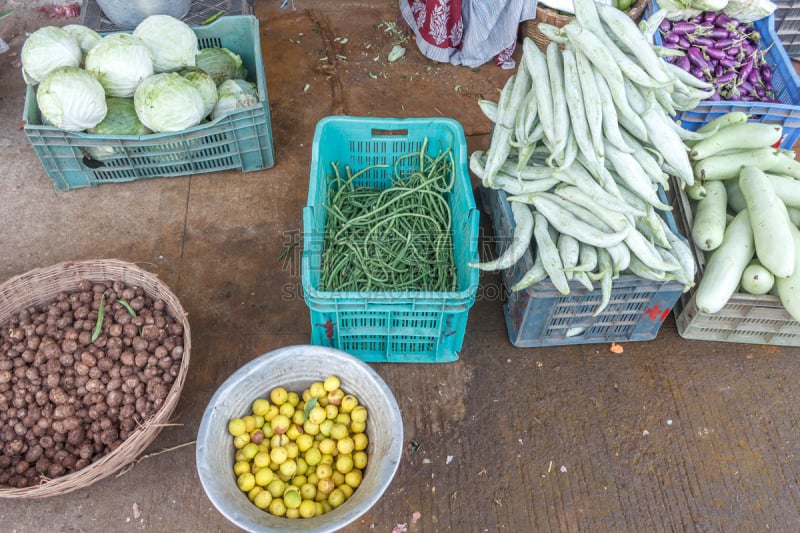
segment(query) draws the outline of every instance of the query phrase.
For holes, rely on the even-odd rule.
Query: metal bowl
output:
[[[262,355],[237,370],[216,391],[205,410],[197,437],[196,462],[200,480],[207,495],[216,508],[231,522],[248,531],[261,533],[312,532],[331,532],[340,529],[356,520],[375,504],[392,481],[401,460],[403,441],[403,425],[400,411],[392,392],[379,375],[367,364],[351,355],[335,349],[308,345],[284,347]],[[316,381],[322,381],[330,375],[338,376],[345,392],[356,396],[369,411],[366,433],[368,437],[368,462],[362,482],[345,503],[320,517],[291,519],[278,517],[256,507],[238,487],[233,471],[235,450],[227,426],[229,419],[249,414],[254,399],[268,396],[270,390],[279,386],[299,393]]]
[[[97,3],[107,18],[116,25],[122,28],[134,29],[142,20],[151,15],[169,15],[175,18],[182,19],[190,12],[192,0],[97,0]]]

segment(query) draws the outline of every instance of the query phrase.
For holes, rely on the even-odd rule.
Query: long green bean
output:
[[[451,191],[454,181],[454,159],[451,148],[441,149],[437,155],[428,154],[428,140],[424,139],[419,150],[398,156],[391,165],[384,164],[372,165],[355,172],[347,165],[342,170],[337,162],[331,162],[332,172],[329,176],[326,208],[328,213],[323,244],[320,288],[325,291],[453,291],[457,287],[453,254],[452,215],[446,196]],[[361,185],[365,175],[368,183],[375,183],[375,177],[381,170],[385,171],[378,183],[388,180],[390,185],[385,188]]]

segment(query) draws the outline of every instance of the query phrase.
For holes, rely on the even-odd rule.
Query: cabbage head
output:
[[[88,53],[85,60],[85,69],[94,74],[103,86],[108,96],[125,98],[132,97],[136,88],[142,80],[154,74],[154,66],[148,47],[138,38],[126,33],[113,33],[102,38]]]
[[[195,66],[195,57],[199,50],[198,39],[191,27],[181,20],[169,15],[149,15],[133,31],[133,35],[141,39],[150,50],[154,64],[154,69],[156,73],[173,71],[186,66]]]
[[[139,119],[136,112],[133,100],[130,98],[106,97],[107,112],[105,118],[95,126],[87,129],[88,133],[108,135],[142,135],[152,133]]]
[[[255,84],[244,80],[234,79],[223,81],[218,90],[218,99],[212,113],[212,119],[216,119],[221,116],[239,109],[250,107],[258,104],[260,100],[258,94]]]
[[[78,24],[71,24],[62,27],[77,40],[82,53],[85,56],[88,52],[96,43],[100,41],[101,37],[96,31],[86,26]]]
[[[143,124],[155,132],[176,132],[198,125],[203,118],[205,107],[201,93],[190,81],[176,72],[154,74],[141,82],[134,93],[134,103],[137,115]]]
[[[81,64],[82,55],[79,43],[72,35],[60,27],[50,26],[45,26],[31,33],[24,43],[21,50],[21,60],[23,76],[27,84],[33,85],[37,84],[52,71],[60,67],[77,67]]]
[[[204,117],[209,115],[216,104],[218,97],[217,87],[210,75],[203,71],[197,68],[188,67],[177,72],[191,82],[199,90],[204,102]]]
[[[227,79],[245,79],[247,73],[243,66],[241,58],[239,55],[226,48],[220,47],[209,47],[200,50],[196,58],[196,66],[209,74],[214,81],[218,86]]]
[[[43,118],[51,124],[59,128],[70,131],[82,131],[95,126],[103,120],[107,112],[106,95],[100,82],[90,73],[77,67],[61,67],[49,73],[40,83],[37,89],[37,103]]]
[[[108,97],[106,101],[107,107],[107,113],[104,119],[94,127],[86,129],[87,133],[106,135],[130,135],[137,136],[152,133],[152,131],[141,123],[136,113],[133,100],[129,98]],[[91,158],[98,159],[110,156],[122,150],[112,145],[101,145],[97,146],[88,146],[84,149]]]

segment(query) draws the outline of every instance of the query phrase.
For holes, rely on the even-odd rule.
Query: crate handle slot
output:
[[[106,163],[90,158],[87,156],[83,156],[83,163],[87,168],[93,169],[100,168],[106,166]]]
[[[394,130],[390,130],[378,129],[372,128],[372,136],[408,136],[408,130],[406,129]]]

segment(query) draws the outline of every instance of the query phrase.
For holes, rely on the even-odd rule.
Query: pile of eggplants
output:
[[[687,21],[674,21],[664,20],[659,27],[663,47],[684,51],[684,55],[667,57],[669,61],[691,73],[697,78],[714,84],[716,92],[709,100],[779,102],[775,97],[772,81],[773,71],[766,59],[766,50],[760,49],[761,33],[750,23],[744,23],[721,12],[706,11]]]

